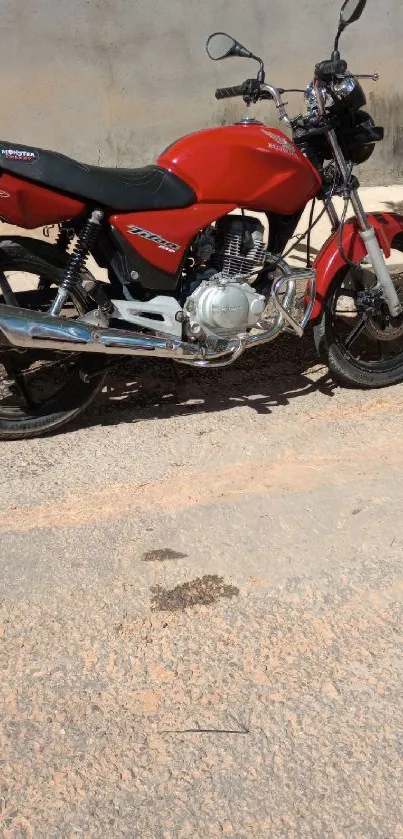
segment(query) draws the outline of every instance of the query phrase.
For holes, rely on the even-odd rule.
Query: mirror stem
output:
[[[332,60],[335,61],[341,60],[340,59],[339,44],[340,38],[345,28],[341,21],[339,27],[336,37],[334,45],[334,48],[332,56]]]
[[[265,72],[264,65],[263,61],[260,60],[260,67],[257,78],[258,82],[264,84],[265,80]]]
[[[332,61],[336,61],[340,60],[339,43],[340,38],[343,30],[339,28],[335,41],[334,48],[332,56]]]

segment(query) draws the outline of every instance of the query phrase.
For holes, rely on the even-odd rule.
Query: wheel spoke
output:
[[[98,390],[103,380],[103,363],[95,362],[95,357],[82,358],[78,352],[59,353],[55,350],[38,350],[6,348],[0,347],[0,439],[16,439],[27,436],[35,436],[49,428],[63,425],[74,414],[81,411]],[[0,301],[6,305],[37,311],[47,310],[54,297],[55,289],[46,287],[59,282],[62,271],[60,256],[47,264],[45,260],[25,251],[15,253],[7,241],[2,248],[3,265],[0,271]],[[70,302],[66,308],[66,317],[73,318],[84,314],[85,304],[80,300]],[[37,291],[39,279],[41,288]]]
[[[344,345],[346,349],[350,349],[352,345],[364,330],[366,325],[366,319],[364,315],[363,315],[344,341]]]
[[[19,392],[28,408],[32,409],[37,407],[35,402],[32,397],[27,387],[24,375],[21,371],[16,370],[12,364],[7,364],[3,362],[3,366],[6,372],[10,379],[14,382],[15,386]]]
[[[69,367],[68,361],[70,363],[78,358],[78,353],[72,353],[67,355],[62,358],[58,357],[56,361],[45,362],[41,365],[40,372],[48,371],[55,368],[61,369]],[[38,370],[27,370],[24,374],[25,381],[29,378],[33,378],[38,374]]]
[[[12,290],[10,285],[4,273],[0,270],[0,288],[5,301],[7,305],[11,306],[18,307],[18,301],[15,295]]]
[[[28,408],[33,409],[37,407],[37,405],[35,401],[30,394],[26,384],[24,374],[21,373],[16,375],[14,380],[16,385],[22,396]]]
[[[327,307],[328,320],[325,324],[330,343],[335,343],[341,356],[339,362],[341,367],[344,362],[343,376],[345,380],[361,384],[364,380],[362,377],[365,371],[365,382],[369,385],[378,386],[382,384],[403,381],[403,317],[398,319],[390,318],[385,301],[378,296],[376,288],[366,284],[357,289],[353,289],[342,274]],[[332,366],[332,359],[329,353],[329,368],[340,376],[339,370]],[[317,343],[322,337],[318,331]]]

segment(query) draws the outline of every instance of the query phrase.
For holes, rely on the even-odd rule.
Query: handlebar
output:
[[[256,102],[261,98],[272,98],[269,96],[264,96],[262,82],[257,79],[248,79],[241,85],[230,87],[217,89],[215,95],[217,99],[221,99],[239,96],[244,96],[245,101],[252,102],[252,101]]]
[[[217,100],[242,96],[247,104],[264,99],[273,100],[279,113],[279,120],[289,126],[293,124],[288,116],[285,104],[282,99],[282,94],[286,92],[284,89],[275,87],[261,82],[257,79],[248,79],[243,84],[224,88],[219,88],[214,92]],[[319,114],[324,117],[326,105],[324,90],[328,85],[332,83],[335,77],[344,78],[348,75],[347,70],[347,61],[341,60],[320,61],[315,68],[315,76],[313,88]],[[371,78],[375,81],[380,77],[376,74],[366,76],[358,75],[354,78]]]
[[[291,122],[288,116],[286,111],[285,104],[281,97],[283,92],[286,92],[282,89],[276,88],[270,85],[264,84],[261,87],[262,93],[265,94],[264,98],[271,98],[274,102],[279,113],[279,120],[291,126]]]
[[[215,97],[217,100],[239,96],[243,96],[245,92],[245,84],[224,88],[218,88],[215,92]]]
[[[273,100],[279,112],[279,120],[291,126],[291,123],[286,111],[284,102],[281,97],[285,91],[281,88],[276,88],[270,85],[264,84],[255,79],[248,79],[241,85],[224,88],[218,88],[215,92],[215,96],[217,100],[239,96],[243,96],[248,102],[253,101],[257,102],[260,99],[268,99]]]

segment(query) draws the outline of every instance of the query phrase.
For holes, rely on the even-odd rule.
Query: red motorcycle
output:
[[[208,39],[207,52],[214,61],[233,56],[258,60],[259,73],[239,86],[216,90],[218,100],[239,95],[249,105],[265,99],[274,101],[281,121],[290,129],[293,138],[254,119],[244,119],[234,125],[197,132],[169,146],[154,165],[135,170],[99,168],[82,164],[57,153],[12,143],[0,142],[0,215],[5,221],[27,229],[59,224],[56,245],[21,237],[0,239],[0,438],[24,438],[61,426],[86,408],[103,383],[109,356],[156,356],[201,368],[230,365],[248,349],[267,343],[285,331],[301,336],[311,321],[319,354],[339,381],[361,387],[379,387],[403,380],[403,300],[399,282],[390,275],[385,260],[392,248],[403,250],[403,217],[393,214],[365,214],[352,167],[367,160],[384,133],[363,109],[366,99],[359,81],[339,55],[339,38],[345,27],[360,18],[367,0],[346,0],[342,6],[339,28],[331,59],[316,64],[313,83],[305,90],[306,112],[290,120],[282,98],[285,91],[266,83],[264,62],[228,35],[217,32]],[[295,231],[307,203],[320,198],[334,230],[314,262],[300,271],[286,263],[287,243],[295,244]],[[97,282],[85,267],[89,254],[108,272],[109,284]],[[339,219],[332,200],[337,194],[345,198],[345,210]],[[349,202],[356,215],[346,222]],[[27,276],[35,282],[27,289]]]

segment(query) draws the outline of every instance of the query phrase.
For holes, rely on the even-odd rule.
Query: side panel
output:
[[[328,239],[315,260],[314,267],[317,273],[317,282],[316,300],[311,317],[312,321],[320,317],[328,291],[335,276],[346,264],[339,251],[337,231]],[[393,240],[403,232],[403,217],[396,214],[383,213],[369,214],[369,221],[375,228],[379,243],[383,250],[386,258],[390,256]],[[357,262],[366,256],[366,251],[360,235],[358,223],[355,218],[346,223],[343,233],[343,246],[346,256],[353,261]],[[401,237],[398,250],[403,249],[403,242]]]
[[[186,208],[177,210],[151,211],[111,215],[109,219],[110,224],[124,239],[144,260],[162,271],[170,273],[176,277],[190,244],[199,231],[220,217],[235,209],[237,205],[229,204],[196,204]],[[143,282],[146,286],[146,277]]]
[[[30,182],[5,173],[0,174],[0,215],[5,221],[23,228],[31,229],[68,220],[77,216],[84,212],[86,205],[82,202]]]
[[[159,157],[158,163],[183,179],[194,189],[200,203],[232,203],[242,208],[285,215],[291,215],[302,209],[306,204],[321,189],[321,179],[317,171],[283,132],[261,125],[244,125],[240,124],[197,132],[176,142]]]

